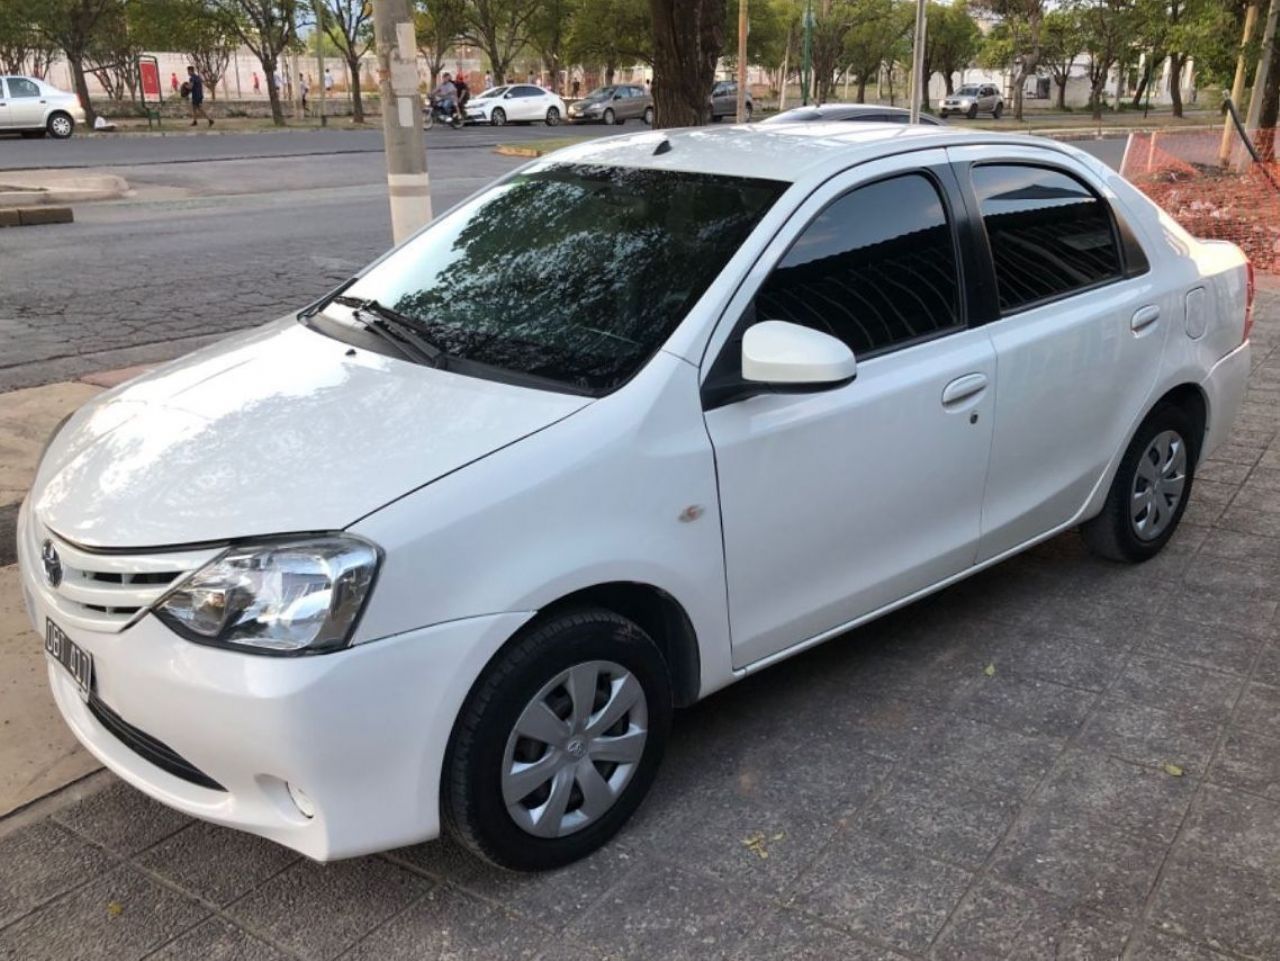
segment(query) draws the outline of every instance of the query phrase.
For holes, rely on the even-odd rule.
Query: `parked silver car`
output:
[[[965,115],[968,119],[973,119],[980,113],[991,113],[995,119],[999,119],[1003,111],[1004,102],[998,88],[994,84],[985,83],[965,85],[952,94],[945,96],[940,103],[939,116],[945,118],[953,113]]]
[[[595,89],[580,100],[571,104],[568,109],[569,120],[575,123],[601,122],[607,125],[622,124],[628,119],[640,119],[647,124],[653,125],[654,111],[652,98],[646,89],[640,85],[620,84]]]
[[[725,117],[736,118],[737,112],[737,83],[733,81],[720,81],[714,85],[711,96],[711,119],[718,122]],[[754,104],[749,90],[745,98],[745,121],[750,122],[754,109]]]
[[[25,76],[6,76],[0,79],[0,131],[19,131],[26,135],[43,136],[47,134],[59,140],[72,137],[76,124],[85,124],[85,114],[75,95],[58,89],[41,80]]]

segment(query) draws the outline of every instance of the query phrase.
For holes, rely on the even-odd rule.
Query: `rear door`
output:
[[[545,112],[542,99],[543,92],[540,88],[525,84],[514,87],[512,101],[512,110],[510,119],[525,121],[542,119]]]
[[[10,111],[7,92],[4,78],[0,78],[0,130],[10,126]]]
[[[41,89],[34,81],[23,77],[7,77],[8,95],[9,125],[13,127],[36,129],[44,126],[45,98]]]
[[[1056,151],[1004,146],[949,148],[948,152],[983,224],[978,241],[989,253],[994,276],[985,280],[997,293],[988,330],[995,348],[999,375],[995,400],[995,434],[984,503],[979,561],[997,556],[1073,521],[1090,498],[1153,392],[1167,330],[1182,323],[1182,301],[1160,289],[1138,244],[1103,189],[1086,170]]]

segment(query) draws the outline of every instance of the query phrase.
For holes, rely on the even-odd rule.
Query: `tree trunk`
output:
[[[867,79],[865,73],[859,73],[857,85],[856,102],[860,104],[865,103],[865,99],[867,84]]]
[[[725,36],[726,0],[650,0],[653,23],[654,47],[654,79],[652,92],[655,106],[655,127],[703,126],[709,121],[711,91],[716,63],[723,48]]]
[[[1158,55],[1161,62],[1165,58],[1161,55],[1151,54],[1148,57],[1141,75],[1134,95],[1131,102],[1135,109],[1142,107],[1142,98],[1153,75],[1153,63]]]
[[[1091,86],[1091,96],[1090,100],[1092,111],[1092,118],[1096,121],[1102,120],[1103,105],[1105,98],[1105,91],[1107,75],[1104,71],[1099,79],[1094,79]]]
[[[1183,118],[1183,104],[1181,92],[1181,76],[1185,63],[1185,56],[1179,52],[1171,54],[1169,91],[1172,105],[1173,117]]]
[[[612,63],[606,63],[604,74],[605,78],[605,86],[609,86],[613,85],[616,71],[616,66]]]
[[[944,73],[944,87],[946,96],[951,96],[954,92],[954,79],[952,71],[948,71]]]
[[[348,57],[348,65],[353,115],[353,123],[361,124],[365,121],[359,72],[360,61],[358,57]]]
[[[1069,77],[1065,74],[1060,77],[1055,77],[1055,84],[1057,87],[1057,109],[1064,112],[1066,108],[1065,99],[1065,95]]]
[[[271,108],[273,123],[277,126],[284,126],[285,122],[283,110],[280,98],[280,92],[277,87],[276,78],[279,63],[274,59],[260,58],[266,78],[268,95]]]
[[[82,55],[74,55],[68,50],[67,56],[71,66],[75,90],[85,114],[87,128],[93,130],[97,116],[91,104],[83,62]]]
[[[1280,42],[1272,47],[1272,56],[1266,82],[1263,88],[1258,131],[1254,134],[1255,144],[1263,158],[1269,161],[1275,161],[1275,129],[1280,118]]]

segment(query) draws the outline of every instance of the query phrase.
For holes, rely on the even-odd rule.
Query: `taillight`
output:
[[[1254,306],[1256,290],[1254,266],[1251,261],[1246,261],[1246,307],[1242,343],[1248,341],[1253,324],[1254,316]]]

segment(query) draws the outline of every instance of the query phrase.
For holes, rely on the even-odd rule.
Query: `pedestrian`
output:
[[[260,79],[256,71],[252,73],[252,84],[254,95],[260,95]]]
[[[330,68],[325,67],[323,82],[326,95],[332,93],[334,85],[334,80]]]
[[[493,88],[493,78],[491,73],[486,72],[484,76],[484,88],[486,91]]]
[[[179,90],[179,81],[176,72],[171,72],[170,84],[172,92],[176,94]]]
[[[580,80],[575,78],[572,83],[572,98],[576,99],[579,97],[580,85]]]
[[[191,126],[197,126],[199,117],[205,119],[210,127],[213,125],[214,121],[205,111],[202,105],[204,97],[204,82],[202,77],[198,74],[193,66],[187,66],[189,93],[192,111],[192,117]]]
[[[309,83],[305,75],[301,71],[299,74],[299,87],[301,98],[302,109],[305,116],[308,105]]]

